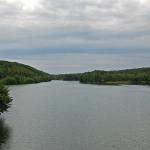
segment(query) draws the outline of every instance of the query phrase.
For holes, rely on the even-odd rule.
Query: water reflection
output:
[[[11,136],[11,128],[5,123],[5,119],[4,118],[0,118],[0,150],[4,150],[8,149],[10,136]]]

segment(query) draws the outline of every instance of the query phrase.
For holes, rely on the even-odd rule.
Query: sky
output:
[[[73,0],[75,1],[69,0],[0,0],[0,59],[4,60],[15,61],[27,64],[50,73],[60,73],[81,72],[99,69],[109,70],[130,68],[137,67],[150,67],[150,0]]]

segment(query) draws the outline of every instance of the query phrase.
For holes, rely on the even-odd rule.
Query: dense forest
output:
[[[82,83],[99,84],[101,85],[106,84],[114,85],[123,84],[131,84],[146,85],[150,85],[150,68],[139,68],[137,69],[131,69],[115,71],[100,71],[96,70],[91,72],[87,72],[78,74],[64,74],[55,76],[55,79],[62,80],[80,81]]]
[[[146,68],[128,69],[124,70],[110,71],[96,70],[91,72],[79,73],[65,74],[55,75],[51,75],[47,73],[41,71],[29,66],[22,64],[14,62],[0,61],[0,83],[7,85],[22,84],[35,83],[48,81],[55,80],[60,80],[75,81],[79,81],[82,83],[102,84],[150,84],[150,68]]]
[[[53,80],[58,80],[71,81],[79,81],[80,79],[80,75],[81,77],[82,73],[74,73],[70,74],[66,74],[54,75],[52,76]]]
[[[51,76],[50,75],[46,73],[29,66],[22,64],[14,62],[0,61],[0,83],[7,85],[24,84],[33,83],[37,83],[42,82],[49,81],[51,80]]]

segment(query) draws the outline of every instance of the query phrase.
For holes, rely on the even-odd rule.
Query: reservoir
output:
[[[117,86],[104,86],[81,84],[79,82],[63,81],[51,81],[51,82],[36,84],[12,86],[9,87],[11,96],[13,99],[12,105],[7,112],[0,116],[0,150],[150,150],[150,87],[146,86],[127,85]]]

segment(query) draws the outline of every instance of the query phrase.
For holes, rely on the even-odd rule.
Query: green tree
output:
[[[0,85],[0,113],[4,112],[5,111],[9,108],[10,103],[12,100],[13,99],[9,96],[9,92],[8,88],[7,88],[2,85]]]

